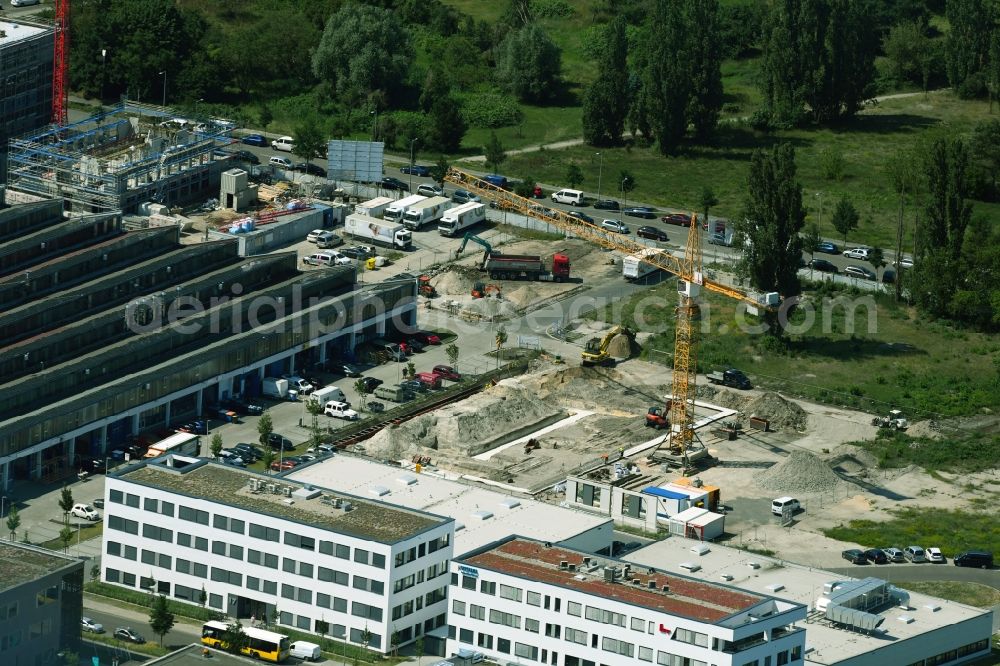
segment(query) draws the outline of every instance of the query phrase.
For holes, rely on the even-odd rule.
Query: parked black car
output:
[[[337,367],[335,370],[340,373],[347,377],[361,377],[361,371],[358,367],[354,365],[349,363],[345,363]]]
[[[233,447],[233,451],[237,452],[241,458],[248,462],[253,462],[262,458],[263,458],[264,452],[259,448],[248,443],[238,443]]]
[[[626,216],[635,217],[646,219],[656,219],[656,212],[653,208],[640,206],[641,207],[629,207],[624,209],[622,213]]]
[[[887,555],[883,550],[874,548],[864,551],[865,558],[869,561],[876,564],[885,564],[889,563],[889,559]]]
[[[361,378],[361,380],[367,393],[372,393],[376,388],[384,383],[383,380],[373,377],[368,376]]]
[[[268,436],[268,444],[271,448],[285,450],[294,450],[295,446],[288,438],[271,432]]]
[[[407,165],[400,168],[400,172],[404,174],[410,174],[421,177],[426,177],[430,176],[430,168],[422,165],[415,165],[411,166]]]
[[[597,200],[593,205],[594,209],[616,211],[620,210],[620,205],[618,201],[614,200],[607,199],[605,200]]]
[[[955,566],[968,567],[974,567],[986,569],[992,569],[994,562],[993,553],[986,551],[968,551],[956,555],[953,560]]]
[[[838,255],[840,254],[840,250],[838,246],[834,243],[827,241],[822,241],[818,245],[815,251],[829,254]]]
[[[319,166],[310,162],[300,162],[294,165],[294,170],[321,177],[326,177],[326,170]]]
[[[835,274],[839,272],[837,266],[825,259],[812,259],[808,264],[808,266],[815,270],[823,272],[833,273]]]
[[[854,564],[867,564],[868,560],[863,550],[857,549],[849,549],[842,552],[842,558]]]
[[[573,210],[566,213],[570,216],[585,222],[593,224],[594,219],[588,215],[580,211]]]
[[[234,411],[238,414],[245,415],[259,415],[264,411],[261,405],[241,399],[232,398],[220,401],[220,407]]]
[[[339,249],[339,252],[345,256],[355,259],[363,260],[374,256],[374,249],[366,245],[358,245]]]
[[[661,242],[665,242],[669,241],[669,237],[666,232],[655,227],[647,226],[642,226],[637,229],[637,236]]]
[[[394,177],[384,177],[381,181],[381,185],[382,189],[389,190],[409,191],[408,184]]]
[[[259,157],[253,153],[245,150],[239,150],[232,153],[232,155],[235,159],[254,165],[258,165],[260,161]]]

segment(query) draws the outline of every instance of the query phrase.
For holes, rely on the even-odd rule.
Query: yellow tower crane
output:
[[[751,313],[773,308],[778,304],[779,297],[777,293],[755,294],[705,277],[702,268],[701,236],[697,217],[693,215],[683,257],[676,257],[666,250],[644,254],[643,261],[678,277],[679,305],[677,309],[670,417],[671,428],[665,442],[671,451],[678,453],[687,468],[687,453],[694,438],[694,399],[696,379],[697,342],[693,323],[698,314],[696,300],[702,288],[748,304]],[[582,221],[561,211],[548,209],[469,173],[452,167],[445,175],[445,180],[495,203],[497,207],[536,218],[562,230],[600,246],[630,255],[650,248],[623,235],[607,231],[596,225]]]

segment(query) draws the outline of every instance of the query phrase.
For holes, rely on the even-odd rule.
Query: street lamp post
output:
[[[378,112],[377,107],[369,113],[373,116],[372,137],[372,143],[377,139],[378,119]]]
[[[412,180],[414,164],[414,145],[418,138],[412,138],[410,144],[410,160],[409,183],[409,188],[412,193]]]
[[[162,99],[162,106],[166,107],[166,100],[167,78],[167,72],[168,71],[164,70],[158,73],[163,76]]]
[[[4,516],[4,506],[7,500],[6,496],[0,496],[0,518],[1,520]]]
[[[817,192],[815,197],[819,198],[819,209],[818,222],[818,226],[822,225],[823,201],[822,192]]]
[[[623,200],[623,204],[620,210],[620,216],[619,221],[623,223],[624,210],[627,206],[627,192],[625,189],[625,184],[630,180],[627,177],[622,179],[620,186],[622,192]]]
[[[100,100],[102,105],[103,105],[105,89],[106,71],[106,59],[107,49],[101,49],[102,60],[101,83],[101,96]]]
[[[595,154],[600,157],[599,169],[599,173],[597,193],[597,199],[600,200],[601,190],[602,177],[603,165],[603,152],[599,152]]]

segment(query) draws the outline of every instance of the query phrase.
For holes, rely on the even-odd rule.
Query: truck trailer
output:
[[[399,250],[410,250],[412,243],[412,234],[400,224],[384,221],[366,215],[352,214],[345,219],[345,233],[364,239],[381,246]]]
[[[401,223],[406,212],[410,207],[428,198],[421,195],[410,195],[394,202],[386,208],[382,216],[386,221]]]
[[[733,245],[735,230],[731,225],[727,225],[726,221],[722,220],[717,220],[710,225],[711,232],[708,236],[708,243],[728,247]]]
[[[405,227],[412,231],[420,230],[425,226],[438,222],[452,203],[449,197],[432,197],[408,207],[403,216],[402,222]]]
[[[622,264],[622,273],[624,280],[633,281],[641,279],[659,270],[657,267],[643,260],[655,255],[662,255],[663,251],[656,248],[647,248],[634,255],[624,256]]]
[[[377,218],[381,218],[388,207],[393,204],[394,200],[389,197],[377,197],[356,205],[353,212],[355,214],[359,214]]]
[[[151,445],[143,457],[147,459],[157,457],[167,454],[176,454],[197,456],[200,452],[200,447],[201,441],[199,436],[189,433],[182,432],[173,435]]]
[[[526,255],[508,255],[491,253],[487,257],[482,268],[494,279],[523,279],[535,281],[547,281],[562,282],[568,279],[570,275],[570,260],[568,256],[559,252],[552,256],[552,266],[551,271],[541,257]]]
[[[438,231],[442,236],[453,237],[463,232],[472,226],[486,220],[486,208],[484,204],[476,202],[469,202],[450,209],[445,212],[438,226]]]

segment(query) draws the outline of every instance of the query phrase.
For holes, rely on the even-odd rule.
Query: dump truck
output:
[[[402,218],[403,225],[411,231],[420,230],[425,226],[438,222],[451,205],[451,199],[447,197],[432,197],[408,207]]]
[[[720,372],[708,373],[707,378],[710,383],[745,390],[753,388],[752,384],[743,372],[736,369],[731,368]]]
[[[398,250],[409,250],[412,245],[412,234],[401,225],[381,220],[366,215],[352,214],[345,219],[345,233],[367,240],[375,244]]]
[[[568,279],[570,275],[570,259],[566,254],[556,253],[552,257],[552,266],[551,271],[544,260],[540,256],[491,254],[484,263],[483,268],[493,279],[525,279],[535,281],[547,281],[562,282]]]
[[[356,214],[365,215],[376,218],[381,218],[388,207],[393,204],[394,199],[387,197],[378,197],[355,205],[353,213]]]

